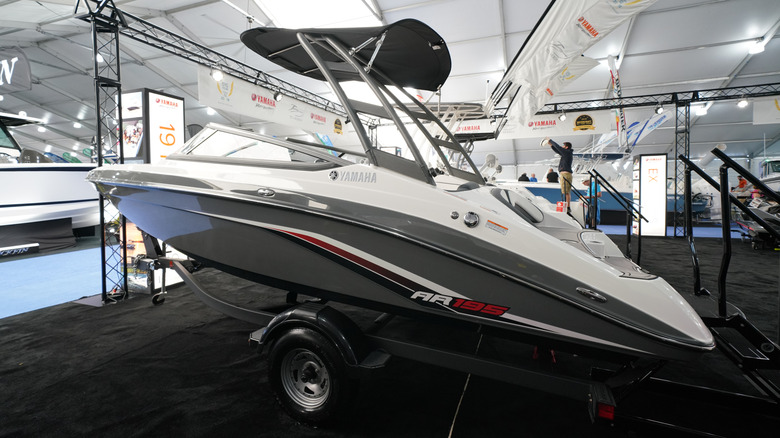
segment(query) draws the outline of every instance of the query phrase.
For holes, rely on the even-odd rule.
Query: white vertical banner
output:
[[[640,212],[648,221],[641,224],[641,236],[666,236],[666,225],[667,191],[666,183],[667,173],[667,157],[665,153],[656,155],[641,155],[640,159],[638,200],[641,207]]]
[[[151,91],[147,91],[147,98],[149,126],[147,128],[149,135],[149,162],[154,164],[178,150],[184,144],[184,99]]]
[[[780,98],[773,98],[771,99],[755,100],[753,103],[753,125],[762,124],[776,124],[780,123]]]
[[[623,108],[619,108],[615,109],[616,117],[616,126],[618,142],[618,146],[622,151],[628,145],[627,137],[625,115]],[[618,99],[618,103],[622,105],[622,91],[620,83],[619,74],[616,64],[615,56],[609,55],[608,60],[613,88],[613,97]]]

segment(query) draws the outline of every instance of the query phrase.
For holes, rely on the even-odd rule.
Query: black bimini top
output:
[[[315,37],[330,37],[336,39],[348,49],[356,48],[373,37],[378,38],[354,55],[364,63],[368,63],[382,34],[386,32],[384,40],[372,64],[372,68],[380,71],[399,86],[435,91],[446,81],[451,69],[451,61],[449,52],[443,39],[431,28],[418,20],[406,19],[386,26],[376,27],[326,29],[304,29],[254,28],[241,33],[241,41],[252,50],[271,61],[291,71],[320,80],[326,79],[299,43],[297,34],[302,33]],[[359,75],[350,68],[332,68],[338,81],[360,80]],[[343,60],[321,46],[314,44],[318,53],[327,63],[346,64]],[[393,85],[378,78],[387,85]]]

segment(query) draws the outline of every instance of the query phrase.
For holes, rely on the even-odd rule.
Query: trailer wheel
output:
[[[294,328],[281,335],[274,345],[269,355],[269,379],[277,399],[282,406],[293,418],[304,423],[312,424],[323,423],[334,419],[349,406],[357,389],[357,382],[347,376],[346,365],[341,355],[333,343],[316,331],[306,328]]]

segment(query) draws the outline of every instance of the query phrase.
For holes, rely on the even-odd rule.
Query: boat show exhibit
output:
[[[316,144],[286,141],[224,126],[208,125],[179,151],[155,165],[135,164],[105,166],[92,171],[88,178],[121,212],[141,229],[200,262],[258,282],[323,299],[450,324],[468,324],[501,336],[598,357],[610,357],[628,370],[634,360],[693,360],[715,348],[714,337],[693,308],[662,278],[645,271],[623,255],[614,243],[598,230],[585,229],[565,214],[542,208],[523,192],[487,184],[472,161],[464,170],[450,165],[451,156],[468,156],[439,119],[400,86],[436,90],[447,77],[451,66],[446,44],[432,29],[417,20],[405,20],[378,29],[305,29],[255,28],[242,33],[242,41],[251,49],[290,70],[328,81],[339,97],[364,148],[350,160]],[[342,409],[338,370],[329,367],[334,358],[311,343],[346,337],[337,344],[348,365],[359,368],[373,355],[370,348],[361,352],[342,331],[353,328],[325,304],[303,302],[273,317],[255,339],[260,345],[271,347],[271,382],[286,409],[302,421],[321,422]],[[393,122],[411,155],[407,158],[379,150],[362,121],[366,115]],[[357,78],[368,85],[383,105],[370,105],[349,99],[340,83]],[[434,172],[405,126],[413,125],[425,136],[425,147],[434,151],[442,167]],[[362,57],[348,49],[382,36],[383,44]],[[404,60],[413,58],[419,69],[411,71]]]
[[[780,160],[772,155],[780,141],[780,83],[763,83],[755,68],[735,82],[692,79],[663,84],[636,70],[636,59],[663,51],[647,41],[628,45],[628,37],[670,13],[685,15],[703,6],[673,5],[667,0],[585,0],[522,3],[534,25],[515,25],[518,4],[498,0],[480,5],[486,12],[497,6],[505,35],[502,66],[485,75],[469,74],[466,64],[493,62],[463,39],[463,23],[439,20],[421,10],[472,6],[469,1],[415,2],[360,1],[328,20],[306,24],[317,6],[298,7],[296,22],[264,1],[157,6],[145,1],[78,0],[71,18],[91,41],[72,35],[53,38],[61,44],[93,45],[89,68],[64,67],[94,77],[87,97],[78,97],[78,87],[59,88],[59,74],[45,75],[40,68],[59,70],[35,51],[30,57],[30,84],[0,96],[0,284],[0,302],[18,300],[10,288],[33,297],[37,276],[46,289],[85,290],[80,298],[41,308],[0,314],[1,375],[9,377],[8,422],[0,425],[0,435],[109,434],[412,436],[448,433],[452,436],[745,436],[773,436],[780,424]],[[79,114],[58,101],[38,119],[9,104],[33,104],[38,85],[81,104]],[[3,60],[0,78],[10,85],[14,66],[29,49],[23,43]],[[750,120],[726,121],[724,101],[735,113],[748,96],[755,108]],[[67,260],[96,260],[83,281]],[[726,136],[749,125],[763,136],[761,141]],[[210,36],[202,32],[229,11],[241,20],[227,20]],[[765,35],[772,46],[780,25],[780,12]],[[474,76],[487,80],[476,93],[465,85]],[[357,8],[367,10],[371,25],[348,14]],[[722,110],[709,122],[696,106]],[[620,84],[642,75],[650,86]],[[88,124],[91,140],[78,131]]]

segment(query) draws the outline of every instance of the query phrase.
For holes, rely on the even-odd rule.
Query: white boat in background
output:
[[[771,189],[777,192],[780,192],[780,159],[777,158],[773,159],[765,159],[759,166],[759,177],[763,183],[767,185]]]
[[[96,164],[66,163],[54,163],[45,155],[31,149],[22,149],[8,128],[43,122],[38,119],[0,112],[0,256],[23,253],[37,247],[43,231],[54,226],[61,228],[65,226],[64,221],[70,221],[68,229],[60,234],[72,233],[71,229],[90,227],[99,224],[99,202],[93,188],[85,179],[87,173],[95,168]]]

